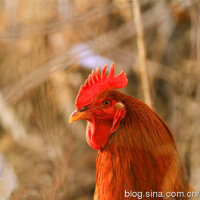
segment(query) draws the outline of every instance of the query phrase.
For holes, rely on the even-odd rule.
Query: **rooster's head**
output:
[[[90,74],[88,78],[80,89],[75,103],[76,109],[72,114],[70,118],[69,122],[77,121],[82,119],[87,121],[87,131],[86,135],[87,141],[90,146],[95,149],[99,149],[104,147],[112,133],[114,133],[119,127],[121,120],[124,118],[126,111],[125,105],[121,101],[114,98],[110,93],[113,89],[117,89],[126,87],[128,80],[126,74],[123,72],[116,76],[114,76],[114,64],[112,64],[108,76],[106,75],[106,71],[107,65],[103,67],[101,74],[99,68],[97,68],[96,72],[94,71]]]

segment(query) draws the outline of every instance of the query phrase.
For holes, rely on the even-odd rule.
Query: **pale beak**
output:
[[[71,115],[69,121],[69,123],[71,123],[75,121],[82,120],[80,119],[84,120],[87,120],[89,117],[88,113],[84,112],[81,112],[77,110],[75,110]]]

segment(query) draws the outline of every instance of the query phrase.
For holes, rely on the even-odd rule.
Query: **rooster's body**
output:
[[[182,192],[186,194],[189,189],[185,174],[184,168],[172,134],[165,122],[151,109],[143,102],[131,96],[123,94],[115,90],[117,88],[125,87],[127,83],[126,75],[123,72],[115,78],[114,73],[114,66],[112,66],[111,71],[107,78],[105,74],[106,67],[103,69],[102,76],[97,69],[96,75],[94,72],[82,87],[77,98],[76,103],[77,111],[72,114],[71,121],[82,119],[87,120],[87,141],[90,146],[99,150],[98,153],[96,163],[97,170],[96,175],[96,181],[95,200],[111,200],[134,199],[142,199],[138,198],[141,193],[143,199],[168,199],[164,196],[168,192]],[[187,199],[180,197],[169,198],[170,199]]]

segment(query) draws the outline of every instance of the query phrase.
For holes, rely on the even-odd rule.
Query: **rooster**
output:
[[[128,80],[126,74],[123,72],[116,76],[114,74],[114,64],[112,64],[108,75],[106,75],[107,65],[104,66],[101,73],[99,68],[91,74],[80,89],[75,104],[76,109],[72,114],[69,120],[70,123],[81,119],[87,121],[86,140],[90,147],[98,150],[96,162],[96,186],[94,200],[113,200],[136,199],[186,199],[175,194],[175,192],[183,192],[185,196],[189,190],[189,186],[187,180],[184,167],[177,149],[174,137],[167,125],[156,112],[155,112],[142,101],[132,96],[124,94],[116,90],[117,89],[126,87]],[[170,197],[171,192],[175,197]],[[167,192],[168,196],[165,196]]]

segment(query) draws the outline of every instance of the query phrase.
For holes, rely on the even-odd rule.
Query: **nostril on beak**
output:
[[[86,112],[82,111],[80,112],[79,110],[75,110],[71,115],[69,121],[69,123],[80,120],[87,120],[89,118],[89,114]]]

